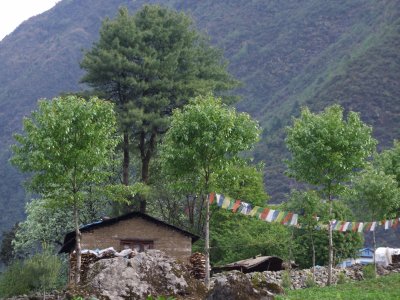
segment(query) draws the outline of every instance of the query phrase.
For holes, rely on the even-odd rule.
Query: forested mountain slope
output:
[[[400,105],[400,4],[398,0],[340,0],[336,1],[302,0],[269,1],[255,0],[187,1],[183,0],[149,1],[162,4],[188,12],[193,16],[198,28],[210,35],[212,42],[223,50],[230,63],[230,71],[244,83],[238,92],[242,95],[242,101],[237,104],[238,110],[247,111],[261,122],[264,129],[263,138],[255,152],[256,159],[266,161],[265,186],[275,202],[280,202],[293,183],[283,176],[284,166],[281,162],[285,155],[283,126],[289,124],[292,115],[298,115],[300,106],[307,105],[316,110],[336,102],[361,113],[363,120],[374,126],[374,133],[383,146],[389,145],[394,138],[399,137]],[[24,195],[21,184],[21,176],[8,163],[13,132],[20,130],[23,116],[35,108],[37,99],[44,97],[50,98],[64,92],[80,90],[79,80],[83,74],[79,67],[83,49],[88,49],[97,38],[102,19],[107,16],[114,17],[119,6],[127,6],[132,13],[148,1],[110,0],[62,0],[51,10],[25,22],[15,31],[0,42],[0,212],[0,232],[22,218],[24,202],[28,197]]]

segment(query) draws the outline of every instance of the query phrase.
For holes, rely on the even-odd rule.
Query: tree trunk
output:
[[[376,251],[376,242],[375,231],[375,227],[373,233],[372,231],[373,235],[373,251],[374,249],[373,258],[373,262],[374,266],[375,274],[377,274],[376,259],[375,253]]]
[[[126,129],[123,134],[123,185],[129,186],[129,167],[130,161],[129,142],[129,135],[127,131]]]
[[[315,268],[316,264],[315,247],[313,235],[311,235],[312,251],[312,264],[313,268],[312,273],[312,278],[315,283]]]
[[[333,255],[333,239],[332,216],[332,201],[330,193],[329,196],[329,225],[328,229],[329,233],[329,256],[328,275],[327,284],[329,287],[332,283],[332,275]]]
[[[76,257],[75,276],[75,286],[77,287],[80,281],[81,260],[81,234],[79,228],[79,215],[78,210],[76,204],[74,206],[74,220],[75,224],[76,244],[75,249],[76,253]]]
[[[205,264],[206,262],[205,271],[205,284],[207,289],[209,289],[210,285],[210,254],[209,235],[209,228],[210,214],[209,201],[209,197],[207,194],[206,201],[206,212],[205,241],[205,253],[206,259]]]
[[[140,134],[139,145],[138,145],[141,156],[141,164],[142,162],[141,171],[141,182],[147,185],[149,180],[149,172],[151,157],[152,159],[156,146],[157,130],[153,129],[150,135],[148,142],[146,142],[146,132],[142,131]],[[140,212],[145,213],[146,211],[146,200],[144,197],[140,197],[139,202],[140,200]]]

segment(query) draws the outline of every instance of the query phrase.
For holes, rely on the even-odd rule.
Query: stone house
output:
[[[187,231],[143,213],[137,212],[133,212],[114,218],[107,219],[81,227],[81,249],[88,249],[92,250],[113,247],[115,250],[120,251],[129,248],[138,250],[139,252],[149,249],[156,249],[164,251],[167,255],[183,261],[187,262],[191,255],[192,243],[198,240],[199,237]],[[75,249],[76,239],[75,231],[66,234],[63,245],[59,253],[67,253],[71,254]]]

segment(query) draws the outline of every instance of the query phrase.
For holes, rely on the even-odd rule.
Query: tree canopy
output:
[[[146,5],[133,16],[129,15],[128,10],[123,7],[115,20],[105,19],[100,32],[100,39],[85,55],[80,65],[86,72],[83,81],[116,103],[124,134],[124,146],[123,181],[127,186],[129,181],[130,143],[132,139],[141,161],[141,182],[148,183],[150,162],[155,153],[160,135],[166,132],[169,122],[168,118],[174,108],[181,107],[188,102],[189,98],[210,92],[218,93],[232,88],[238,84],[226,71],[226,63],[220,51],[210,45],[205,36],[196,31],[190,18],[186,15],[161,6]]]
[[[163,161],[163,170],[165,174],[187,191],[201,193],[208,193],[213,191],[218,184],[215,179],[225,171],[234,171],[232,167],[242,159],[239,154],[243,151],[251,149],[258,140],[260,129],[257,122],[252,120],[247,113],[239,113],[223,104],[221,99],[215,98],[211,95],[197,97],[181,110],[174,111],[170,129],[164,139],[161,156]],[[235,176],[234,172],[230,176]]]
[[[287,161],[288,171],[288,175],[302,181],[322,188],[327,197],[330,192],[335,192],[339,188],[341,184],[349,180],[351,175],[365,165],[366,161],[365,159],[373,154],[377,141],[371,136],[372,128],[363,123],[360,118],[358,113],[353,112],[349,112],[346,120],[343,115],[343,108],[338,105],[334,105],[327,108],[322,112],[318,114],[314,114],[307,108],[302,109],[300,118],[295,118],[292,126],[287,128],[287,133],[286,144],[292,157]]]

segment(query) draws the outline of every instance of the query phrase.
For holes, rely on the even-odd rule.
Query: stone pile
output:
[[[226,272],[215,274],[212,278],[210,286],[210,290],[206,298],[208,300],[258,300],[262,299],[265,300],[274,299],[274,294],[278,293],[275,289],[275,293],[269,290],[269,286],[267,284],[263,285],[259,284],[254,284],[247,275],[239,271],[235,270],[234,271]],[[281,293],[283,293],[283,289],[279,287]]]
[[[138,253],[131,258],[123,257],[117,257],[100,260],[91,265],[86,278],[86,287],[94,292],[103,298],[116,300],[131,299],[145,299],[149,294],[156,298],[158,295],[171,296],[178,299],[190,299],[194,291],[197,293],[205,288],[203,283],[192,278],[186,266],[169,257],[159,250],[146,250],[148,251]]]
[[[138,253],[136,250],[128,249],[118,252],[112,247],[101,250],[82,250],[81,255],[81,280],[85,280],[89,267],[94,263],[102,259],[107,259],[117,257],[124,257],[131,258]],[[77,257],[75,251],[70,255],[70,277],[72,282],[75,275],[75,271],[76,261]]]
[[[346,279],[354,281],[364,280],[363,271],[363,265],[357,264],[343,269],[341,268],[333,268],[332,273],[332,282],[337,283],[340,273],[343,273]],[[276,285],[281,285],[284,272],[289,272],[286,270],[281,271],[270,271],[249,273],[245,275],[253,282],[262,281],[278,284]],[[312,269],[305,269],[299,270],[295,269],[290,271],[291,282],[292,284],[292,289],[300,289],[308,287],[312,278]],[[328,268],[318,266],[315,270],[315,284],[319,286],[325,286],[328,278]],[[392,273],[400,273],[400,262],[395,264],[392,264],[386,267],[378,266],[377,269],[379,275],[386,275]]]
[[[260,281],[260,280],[280,285],[282,284],[282,279],[285,272],[290,272],[287,270],[283,270],[281,271],[270,271],[249,273],[245,275],[247,275],[251,281]],[[312,269],[305,269],[301,270],[291,270],[290,274],[292,289],[297,289],[306,288],[312,278]],[[323,267],[319,267],[315,269],[315,284],[319,286],[325,286],[327,281],[328,273],[327,268]],[[336,282],[340,271],[339,269],[332,269],[332,276],[333,282]]]

